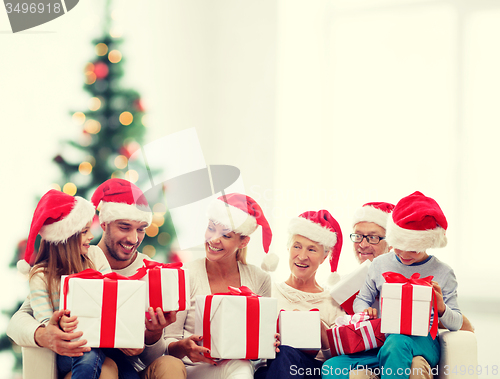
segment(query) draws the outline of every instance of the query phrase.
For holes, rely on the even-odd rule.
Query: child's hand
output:
[[[443,299],[442,291],[439,285],[436,281],[431,281],[432,286],[435,291],[436,299],[437,297],[437,302],[438,316],[441,317],[444,313],[446,309],[446,306]]]
[[[59,319],[59,325],[60,329],[67,333],[69,333],[75,330],[77,326],[78,322],[76,316],[71,316],[69,310],[64,310],[63,316]]]
[[[378,309],[369,307],[362,312],[364,312],[368,314],[370,319],[376,319],[377,317],[377,310]]]

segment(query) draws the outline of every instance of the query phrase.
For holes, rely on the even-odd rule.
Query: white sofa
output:
[[[437,379],[477,379],[478,377],[476,370],[478,364],[477,355],[477,341],[474,333],[465,331],[459,331],[451,332],[447,330],[439,330],[439,338],[441,346],[441,356],[439,366],[432,371],[437,373]],[[52,351],[45,348],[22,348],[23,360],[23,379],[57,379],[57,372],[55,360],[55,355]],[[39,359],[32,359],[36,353]]]

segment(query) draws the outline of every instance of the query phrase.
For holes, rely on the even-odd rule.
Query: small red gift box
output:
[[[138,269],[136,273],[131,278],[146,282],[146,301],[145,306],[146,312],[150,306],[156,310],[159,306],[164,312],[173,311],[182,311],[189,308],[189,301],[190,293],[188,272],[182,268],[182,262],[168,264],[164,264],[159,262],[144,260],[144,266]]]
[[[327,334],[330,346],[332,356],[342,355],[365,351],[382,346],[385,340],[385,335],[380,332],[380,319],[372,319],[371,321],[366,313],[358,313],[352,316],[346,315],[336,319],[336,327],[327,330]]]

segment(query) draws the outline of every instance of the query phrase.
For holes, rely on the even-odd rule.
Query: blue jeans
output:
[[[280,352],[276,354],[276,358],[272,360],[267,360],[267,366],[259,368],[254,375],[254,379],[282,379],[289,378],[293,379],[312,378],[318,379],[321,378],[321,368],[322,362],[306,354],[299,350],[289,346],[282,345],[279,347]]]
[[[118,370],[120,379],[140,379],[139,375],[123,353],[117,349],[108,349],[92,348],[90,352],[85,353],[80,357],[70,357],[58,355],[57,360],[58,371],[60,377],[64,377],[67,373],[72,372],[72,379],[98,379],[101,372],[101,368],[105,358],[108,357],[116,363]]]
[[[100,349],[96,348],[92,348],[90,352],[85,353],[79,357],[72,357],[57,355],[57,364],[59,375],[60,377],[64,377],[67,373],[72,372],[72,379],[98,379],[101,372],[101,368],[105,358],[104,352]]]

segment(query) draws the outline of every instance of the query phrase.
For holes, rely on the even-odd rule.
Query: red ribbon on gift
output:
[[[413,285],[432,286],[432,282],[433,276],[429,276],[421,279],[419,273],[414,273],[409,279],[399,273],[391,272],[387,272],[382,274],[387,283],[403,283],[402,289],[401,308],[401,334],[411,334],[411,329],[413,298]],[[438,325],[437,299],[434,288],[432,294],[433,322],[430,332],[432,338],[435,339],[437,333]]]
[[[69,287],[69,279],[73,278],[88,279],[103,279],[103,299],[101,313],[101,317],[100,340],[99,347],[106,348],[114,348],[116,325],[116,321],[118,286],[118,280],[131,280],[131,278],[123,276],[114,272],[104,275],[100,272],[93,269],[87,269],[82,272],[65,277],[63,288],[63,299],[64,310],[67,306],[67,298]]]
[[[255,359],[258,357],[259,347],[259,317],[260,309],[259,296],[254,293],[246,286],[242,286],[238,288],[229,286],[228,288],[229,292],[225,293],[218,293],[206,296],[203,320],[203,346],[210,350],[211,348],[211,339],[210,324],[211,306],[214,295],[222,295],[245,296],[247,300],[246,317],[246,355],[245,359]],[[205,354],[205,357],[212,358],[209,354]]]
[[[144,259],[144,266],[138,269],[134,275],[129,278],[134,279],[142,279],[149,271],[149,278],[148,282],[149,286],[149,304],[155,311],[158,307],[163,308],[163,303],[161,287],[161,269],[177,269],[179,282],[179,312],[186,309],[185,273],[182,267],[184,263],[180,262],[166,264]]]

